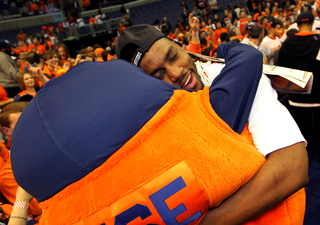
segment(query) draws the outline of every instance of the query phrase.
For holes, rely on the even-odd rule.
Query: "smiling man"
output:
[[[264,74],[261,78],[248,121],[249,130],[252,135],[254,143],[260,152],[266,156],[267,161],[250,181],[231,197],[225,201],[217,208],[211,210],[203,220],[203,224],[215,222],[223,224],[239,224],[244,223],[258,216],[280,203],[289,196],[306,185],[307,177],[308,160],[306,154],[304,139],[288,111],[278,102],[276,93],[272,88],[270,82]],[[116,48],[118,58],[124,59],[140,67],[148,74],[171,84],[179,86],[184,89],[193,89],[198,90],[213,83],[221,82],[219,87],[230,90],[221,93],[220,97],[213,99],[211,95],[210,101],[214,110],[229,125],[235,122],[228,119],[234,118],[234,111],[226,109],[229,105],[241,100],[236,96],[230,97],[232,91],[241,87],[243,81],[242,76],[250,70],[250,66],[244,67],[229,67],[222,64],[210,65],[204,68],[202,64],[196,66],[189,54],[155,28],[146,24],[129,27],[120,35]],[[197,30],[196,22],[191,20],[192,38],[191,48],[196,49],[199,40]],[[237,132],[241,134],[244,124],[232,128]],[[222,50],[218,48],[218,58],[225,58],[226,56]],[[228,79],[222,76],[218,76],[222,69],[229,75]],[[248,64],[247,59],[242,59],[242,65]],[[296,176],[297,172],[301,171],[302,167],[305,172]],[[207,73],[211,73],[211,79],[208,78]],[[302,200],[301,205],[306,204]]]

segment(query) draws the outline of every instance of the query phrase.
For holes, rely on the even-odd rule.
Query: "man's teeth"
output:
[[[186,82],[185,83],[184,87],[187,86],[191,78],[191,74],[189,72],[189,76]]]

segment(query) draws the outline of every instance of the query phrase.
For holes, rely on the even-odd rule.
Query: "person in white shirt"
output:
[[[270,65],[274,65],[274,54],[276,50],[280,48],[282,43],[279,38],[280,35],[283,31],[283,24],[281,20],[275,19],[271,26],[270,32],[267,36],[266,35],[262,41],[261,45],[261,49],[265,54],[267,58]]]

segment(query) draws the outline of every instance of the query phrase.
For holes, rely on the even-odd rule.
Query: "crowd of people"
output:
[[[0,114],[0,124],[3,133],[0,156],[2,167],[0,171],[0,188],[2,195],[2,201],[3,219],[9,218],[12,210],[15,224],[38,221],[41,217],[41,211],[37,201],[21,189],[15,180],[12,171],[10,158],[8,154],[11,144],[11,137],[15,124],[26,105],[46,83],[64,74],[71,68],[86,61],[102,62],[117,58],[121,58],[141,67],[147,74],[182,88],[200,90],[204,86],[211,86],[212,80],[200,83],[191,74],[188,80],[179,77],[169,76],[169,72],[162,69],[157,69],[154,61],[159,62],[161,53],[147,61],[150,56],[144,52],[139,52],[138,44],[134,47],[121,46],[126,38],[131,37],[131,33],[140,36],[131,29],[132,25],[125,9],[121,8],[123,15],[116,36],[102,45],[86,46],[79,50],[75,56],[70,55],[68,47],[57,39],[60,32],[64,35],[64,28],[70,26],[82,26],[84,20],[80,17],[68,19],[54,27],[53,25],[43,26],[40,32],[33,35],[27,35],[21,30],[17,37],[17,43],[10,43],[7,39],[0,40],[0,105],[3,109]],[[225,42],[235,42],[251,45],[262,53],[263,64],[276,65],[314,72],[313,87],[318,87],[318,73],[317,69],[320,61],[318,53],[312,50],[320,48],[320,40],[317,32],[320,28],[320,1],[310,0],[303,1],[277,0],[261,0],[247,1],[247,5],[241,4],[233,6],[229,4],[227,9],[223,9],[223,16],[219,17],[217,13],[219,9],[217,1],[195,0],[191,11],[185,2],[181,2],[181,16],[173,27],[165,15],[162,22],[153,24],[162,32],[159,38],[166,37],[170,39],[182,50],[213,57],[218,57],[218,47]],[[317,88],[313,88],[312,93],[308,95],[290,94],[288,108],[310,146],[314,145],[312,124],[316,123],[317,137],[320,137],[320,100]],[[89,23],[93,26],[100,23],[104,17],[100,9],[97,14],[90,17]],[[292,47],[302,42],[307,43],[313,43],[313,47],[309,52],[307,44],[303,48],[291,52]],[[154,48],[156,52],[162,52],[167,43]],[[204,65],[197,63],[196,70],[207,70]],[[177,53],[169,53],[170,60],[175,60]],[[23,207],[16,203],[16,191],[18,202],[28,202]],[[308,55],[298,55],[302,51],[306,51]],[[223,68],[216,69],[217,76]],[[293,57],[286,57],[289,53]],[[309,60],[307,64],[302,60]]]

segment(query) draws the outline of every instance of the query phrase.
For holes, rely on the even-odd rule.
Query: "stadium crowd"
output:
[[[13,208],[21,207],[15,205],[18,186],[14,179],[12,171],[9,153],[11,136],[14,125],[26,104],[12,105],[12,103],[30,101],[45,83],[64,74],[71,68],[85,61],[109,61],[117,57],[115,49],[119,37],[126,28],[132,26],[128,12],[123,6],[121,9],[122,19],[113,38],[102,45],[98,44],[79,49],[75,56],[70,55],[68,48],[58,37],[68,37],[64,29],[68,27],[81,27],[87,22],[77,15],[68,17],[65,21],[58,23],[56,27],[50,24],[43,26],[38,33],[27,35],[22,29],[17,35],[17,43],[12,43],[4,39],[0,41],[0,105],[3,109],[0,116],[0,124],[3,133],[2,137],[0,159],[0,180],[2,219],[9,218]],[[181,1],[181,15],[177,23],[173,25],[164,14],[161,22],[152,24],[158,28],[169,38],[173,40],[185,50],[207,56],[216,57],[218,46],[223,43],[232,41],[250,45],[263,53],[263,64],[286,66],[285,62],[278,57],[282,55],[281,47],[288,37],[295,36],[299,31],[301,20],[297,25],[297,19],[300,14],[306,12],[313,13],[313,22],[312,32],[320,32],[320,1],[312,0],[248,0],[246,4],[233,5],[229,4],[227,9],[219,9],[218,5],[216,0],[195,0],[193,9],[189,9],[185,3]],[[41,210],[36,199],[28,198],[28,202],[30,202],[27,220],[35,223],[41,218]],[[312,122],[308,121],[297,122],[308,142],[312,144],[309,127]],[[106,17],[99,8],[96,14],[91,16],[88,21],[93,27],[103,21]],[[195,17],[199,22],[199,29],[191,29],[189,22],[191,17]],[[320,103],[316,98],[314,106],[318,112],[312,112],[315,117],[311,120],[318,119]],[[87,9],[92,9],[88,1],[82,1],[83,6]],[[223,10],[223,17],[218,17],[217,10]],[[309,128],[305,127],[307,122]],[[199,39],[194,39],[195,35]],[[20,218],[16,218],[18,223]]]

